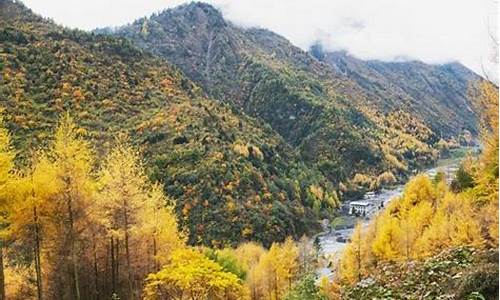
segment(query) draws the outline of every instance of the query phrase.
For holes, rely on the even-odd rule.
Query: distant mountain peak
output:
[[[160,19],[176,17],[178,18],[181,17],[195,24],[208,24],[212,26],[223,25],[227,24],[223,17],[221,11],[209,4],[204,2],[191,2],[176,7],[168,9],[159,14],[152,19]]]
[[[193,1],[189,3],[187,3],[185,4],[177,7],[177,9],[183,9],[181,8],[190,9],[201,9],[207,12],[215,13],[219,13],[220,15],[220,11],[212,5],[208,3],[200,1]]]
[[[28,13],[29,14],[33,14],[31,10],[24,5],[21,1],[15,0],[0,0],[0,15],[2,19],[8,19],[17,18],[24,14]]]

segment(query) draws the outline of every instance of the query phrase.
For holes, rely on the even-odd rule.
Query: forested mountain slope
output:
[[[431,148],[439,139],[441,134],[448,137],[458,133],[445,127],[433,128],[427,120],[436,118],[435,114],[425,118],[406,107],[402,101],[387,94],[378,95],[332,67],[293,45],[283,37],[264,29],[243,29],[226,21],[218,10],[205,3],[191,3],[167,10],[114,30],[104,29],[98,31],[128,38],[141,47],[165,58],[175,64],[213,96],[231,104],[235,107],[266,122],[290,143],[299,149],[302,156],[306,161],[316,166],[334,183],[347,182],[357,173],[365,173],[373,183],[376,176],[385,171],[389,171],[401,178],[412,169],[432,162],[437,157]],[[443,123],[451,124],[448,119],[456,115],[439,115]],[[467,115],[468,125],[475,122],[474,117]]]
[[[320,60],[333,66],[336,71],[355,81],[362,87],[376,96],[369,99],[382,100],[378,105],[388,110],[403,106],[409,112],[423,120],[439,135],[447,136],[458,135],[465,129],[477,134],[477,110],[471,105],[471,83],[480,80],[479,76],[459,63],[450,63],[439,65],[429,65],[418,61],[400,62],[385,62],[374,60],[364,61],[356,58],[344,52],[323,52],[320,46],[313,46],[310,53]]]
[[[389,204],[366,225],[358,224],[348,244],[342,254],[337,269],[336,281],[343,286],[342,295],[346,299],[498,299],[498,258],[499,226],[498,211],[499,207],[498,188],[499,184],[498,87],[485,82],[479,86],[480,92],[476,100],[485,107],[481,112],[483,153],[477,158],[470,157],[464,160],[449,185],[443,172],[432,179],[425,175],[417,175],[406,185],[402,195],[391,200]]]
[[[144,150],[151,179],[162,181],[169,196],[176,200],[179,219],[183,228],[188,230],[191,243],[219,244],[244,240],[260,240],[266,244],[289,235],[299,236],[316,225],[318,212],[335,206],[336,196],[331,183],[313,168],[305,166],[289,145],[271,129],[259,126],[259,122],[234,112],[219,102],[205,98],[201,90],[174,67],[136,48],[125,40],[65,29],[35,15],[21,4],[6,0],[0,0],[0,105],[4,110],[6,125],[13,135],[14,146],[21,151],[19,164],[27,165],[26,159],[36,147],[49,144],[57,120],[68,111],[84,131],[100,146],[95,150],[100,156],[117,135],[128,134],[134,143]]]

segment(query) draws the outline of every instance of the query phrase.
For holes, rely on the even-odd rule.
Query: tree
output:
[[[456,193],[461,192],[469,188],[473,187],[474,183],[474,179],[473,178],[465,169],[463,165],[460,165],[451,184],[451,189]]]
[[[479,211],[479,221],[481,226],[481,230],[489,245],[498,248],[498,216],[499,196],[498,192],[499,178],[499,162],[498,158],[499,154],[498,99],[498,87],[486,82],[482,82],[480,86],[480,92],[478,96],[478,102],[483,109],[482,117],[483,127],[482,133],[483,151],[476,168],[473,168],[472,173],[475,186],[471,189],[470,194],[475,206]]]
[[[253,279],[259,282],[258,286],[261,287],[260,292],[263,294],[260,294],[258,299],[280,299],[292,286],[292,282],[296,275],[298,268],[298,249],[292,239],[288,238],[281,244],[277,243],[273,243],[268,252],[262,255],[257,266],[254,274],[258,276]]]
[[[101,220],[105,228],[111,254],[111,279],[112,291],[122,298],[135,299],[139,297],[138,292],[144,277],[151,272],[158,272],[161,266],[169,261],[170,254],[176,249],[184,246],[185,240],[184,236],[179,233],[177,221],[173,209],[173,203],[165,197],[159,184],[150,184],[146,176],[139,152],[130,145],[127,140],[122,138],[118,140],[113,148],[104,160],[98,178],[98,205],[102,214]],[[125,272],[119,272],[122,267]],[[121,246],[123,250],[120,255]]]
[[[138,213],[137,226],[137,238],[144,241],[138,245],[142,245],[143,250],[139,250],[140,253],[150,253],[153,260],[153,269],[148,271],[159,271],[160,266],[166,263],[170,255],[175,249],[183,247],[185,243],[185,236],[179,232],[176,216],[174,212],[174,205],[163,193],[161,185],[154,184],[146,188],[148,196],[144,204]],[[151,251],[146,248],[150,247]]]
[[[49,231],[51,219],[50,200],[56,198],[60,191],[60,187],[57,183],[57,166],[47,157],[46,153],[41,152],[34,155],[30,172],[19,178],[16,187],[16,200],[11,204],[10,229],[14,245],[32,249],[36,280],[37,298],[39,300],[44,298],[44,284],[42,269],[43,239],[44,231]]]
[[[314,271],[316,267],[314,260],[316,259],[317,255],[317,251],[314,246],[311,242],[306,236],[302,236],[300,240],[297,242],[298,252],[299,253],[298,258],[298,269],[299,267],[298,274],[306,274]]]
[[[479,165],[474,176],[475,183],[482,185],[477,188],[478,192],[482,192],[490,194],[492,200],[498,193],[498,186],[494,183],[498,183],[498,151],[499,147],[498,122],[498,88],[487,82],[482,82],[480,86],[480,94],[477,101],[480,103],[483,108],[482,119],[483,126],[481,134],[483,145],[484,143],[483,153],[479,161]]]
[[[262,246],[257,244],[253,242],[248,242],[238,246],[235,251],[235,255],[239,263],[242,265],[246,272],[246,276],[245,285],[249,287],[250,293],[250,298],[253,300],[260,299],[264,289],[262,280],[263,276],[262,270],[257,267],[259,264],[261,257],[267,252]]]
[[[416,204],[420,202],[425,201],[432,203],[434,206],[436,199],[436,192],[432,183],[428,176],[421,174],[415,177],[406,184],[404,191],[403,196],[400,203],[402,207],[410,208]]]
[[[0,300],[6,299],[5,288],[4,261],[4,254],[3,254],[6,241],[8,234],[7,226],[9,207],[11,199],[12,185],[14,184],[15,178],[13,173],[15,152],[14,152],[10,142],[10,136],[7,130],[3,126],[3,118],[0,110]]]
[[[55,171],[53,182],[57,191],[48,201],[44,202],[44,213],[49,220],[46,227],[46,234],[47,258],[51,267],[50,271],[51,297],[65,297],[81,300],[80,279],[81,259],[85,242],[84,238],[88,225],[88,218],[87,213],[92,204],[95,190],[95,183],[91,175],[91,170],[94,162],[89,143],[83,137],[71,117],[67,114],[61,120],[55,134],[55,139],[51,148],[46,154]]]
[[[426,201],[422,201],[402,212],[400,221],[401,227],[401,236],[400,240],[401,244],[401,254],[408,260],[416,258],[417,252],[415,246],[418,240],[426,229],[433,215],[433,209],[430,202]]]
[[[149,300],[172,299],[185,299],[188,297],[191,299],[244,299],[248,297],[247,291],[242,284],[241,280],[235,275],[231,273],[223,271],[221,266],[196,250],[188,248],[174,250],[169,262],[159,272],[148,275],[144,292],[144,299]]]
[[[402,233],[401,227],[399,221],[395,218],[388,217],[384,217],[385,215],[379,219],[379,221],[376,236],[372,244],[372,250],[377,259],[384,260],[394,261],[400,259],[400,240]]]
[[[146,210],[158,214],[158,199],[155,200],[150,209],[145,208],[148,199],[147,194],[147,180],[137,151],[127,144],[127,140],[118,140],[115,146],[106,157],[101,168],[98,181],[99,191],[99,204],[106,216],[104,220],[110,240],[113,294],[118,292],[119,278],[119,268],[123,267],[119,255],[119,248],[122,243],[124,250],[125,288],[120,294],[125,298],[132,297],[135,286],[134,275],[136,269],[131,258],[139,253],[132,253],[132,243],[138,243],[131,235],[133,230],[139,221],[140,211]],[[156,193],[155,198],[162,197]],[[153,225],[153,231],[157,227]]]
[[[359,222],[355,227],[355,228],[351,236],[351,240],[344,250],[342,258],[340,262],[339,274],[342,281],[349,283],[353,283],[361,280],[364,274],[365,260],[364,262],[365,251],[363,243],[362,226]]]
[[[279,260],[280,265],[278,265],[278,276],[281,277],[286,284],[286,288],[289,290],[292,286],[292,282],[296,276],[298,269],[298,256],[299,252],[297,247],[294,241],[289,236],[281,246]]]
[[[221,265],[224,271],[232,273],[242,280],[245,280],[247,271],[244,265],[238,261],[237,256],[236,258],[235,250],[230,248],[225,248],[221,250],[205,249],[205,255],[209,258]]]
[[[326,300],[327,298],[322,294],[320,289],[316,286],[315,279],[314,275],[306,273],[293,287],[286,295],[283,300]]]

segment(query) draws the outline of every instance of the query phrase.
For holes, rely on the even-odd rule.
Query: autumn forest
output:
[[[123,26],[86,31],[66,28],[33,12],[19,0],[0,0],[0,300],[108,300],[201,300],[478,299],[498,299],[499,196],[498,191],[498,87],[494,80],[478,75],[460,63],[428,64],[418,61],[389,62],[359,59],[344,52],[329,51],[318,42],[305,51],[271,30],[240,27],[227,20],[217,8],[205,3],[193,2],[158,12]]]

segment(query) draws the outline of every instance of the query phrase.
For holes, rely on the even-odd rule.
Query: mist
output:
[[[344,50],[361,59],[376,59],[385,61],[420,60],[429,63],[442,63],[458,61],[480,74],[492,69],[492,59],[494,52],[492,45],[492,36],[496,36],[497,22],[497,6],[493,0],[338,0],[310,0],[306,1],[290,0],[260,0],[246,1],[224,0],[209,0],[208,2],[218,7],[227,19],[241,27],[260,27],[269,29],[284,36],[294,44],[305,50],[318,41],[329,51]],[[176,0],[154,0],[150,1],[130,0],[89,0],[85,1],[25,0],[26,5],[44,16],[53,18],[56,22],[71,27],[89,30],[98,27],[123,25],[136,19],[190,1]]]

